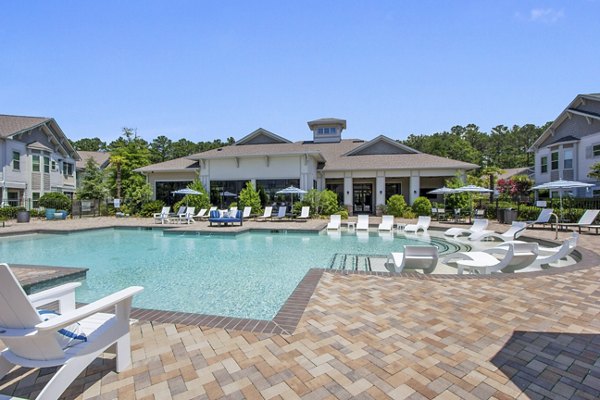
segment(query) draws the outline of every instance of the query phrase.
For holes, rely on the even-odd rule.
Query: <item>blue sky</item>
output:
[[[598,55],[600,0],[549,1],[304,1],[74,1],[4,2],[0,16],[0,113],[54,117],[70,139],[96,136],[108,141],[118,138],[122,127],[136,128],[139,135],[149,140],[159,135],[195,141],[243,137],[260,126],[294,141],[311,138],[306,121],[324,117],[345,118],[349,126],[343,137],[369,139],[381,134],[402,140],[410,134],[428,134],[475,122],[484,132],[499,124],[542,124],[555,118],[578,93],[600,92],[600,59]]]

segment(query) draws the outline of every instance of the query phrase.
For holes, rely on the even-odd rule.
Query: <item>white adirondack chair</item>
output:
[[[132,297],[142,291],[142,287],[129,287],[83,307],[76,309],[74,291],[81,283],[68,283],[33,295],[27,296],[7,264],[0,264],[0,339],[6,347],[0,354],[0,380],[16,365],[32,368],[60,367],[38,395],[37,399],[53,400],[58,398],[81,372],[102,353],[116,343],[116,369],[119,373],[131,365],[129,321]],[[81,330],[87,335],[87,341],[64,348],[58,330],[66,329],[75,322],[79,322]],[[38,314],[36,308],[58,300],[60,315],[46,320]],[[114,307],[114,313],[100,313],[110,307]]]

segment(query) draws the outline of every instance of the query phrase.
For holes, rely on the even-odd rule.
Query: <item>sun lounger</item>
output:
[[[498,239],[504,241],[509,241],[517,239],[526,229],[526,223],[519,221],[513,221],[511,227],[506,231],[502,233],[497,233],[493,231],[486,230],[472,233],[468,238],[471,240],[475,241],[493,239]]]
[[[163,207],[160,213],[154,213],[153,216],[155,223],[161,222],[159,223],[163,224],[168,221],[170,210],[170,206],[166,206],[164,207]]]
[[[553,209],[549,208],[546,208],[542,209],[536,220],[530,221],[526,221],[526,226],[529,227],[534,227],[536,224],[544,226],[549,223],[553,212]]]
[[[482,251],[463,252],[450,255],[441,261],[446,264],[456,263],[458,275],[464,272],[472,274],[487,274],[501,272],[514,272],[517,270],[525,268],[532,264],[538,256],[538,243],[508,243],[508,249],[504,248],[503,249],[493,248]],[[501,253],[504,255],[501,260],[491,255]]]
[[[400,273],[405,269],[421,269],[426,274],[432,273],[436,268],[438,260],[438,250],[436,246],[422,245],[404,245],[404,252],[393,252],[389,255],[385,266],[394,270],[392,272]]]
[[[330,215],[330,221],[327,226],[327,230],[339,230],[341,226],[341,215],[335,214],[334,215]]]
[[[449,229],[444,232],[444,235],[456,238],[457,237],[463,235],[470,235],[476,232],[480,232],[485,231],[489,223],[488,219],[475,219],[473,225],[469,228],[464,228],[454,227]]]
[[[248,206],[244,207],[242,218],[246,219],[251,217],[250,216],[252,211],[252,207],[251,206]]]
[[[358,222],[357,220],[356,230],[368,230],[369,228],[369,215],[365,214],[361,214],[359,215],[358,216]]]
[[[190,224],[194,222],[195,208],[196,207],[188,207],[185,212],[186,213],[180,214],[178,216],[178,223],[183,223]]]
[[[571,237],[563,241],[561,245],[554,247],[548,247],[538,246],[538,256],[529,266],[520,270],[519,272],[526,272],[539,271],[545,268],[552,267],[552,264],[568,256],[576,248],[579,236],[578,232],[573,232]],[[508,245],[518,243],[526,243],[524,242],[515,241],[513,242],[505,242],[496,247],[496,253],[501,253],[502,249],[508,249]]]
[[[308,206],[303,206],[301,210],[301,214],[296,218],[296,221],[303,222],[304,222],[309,219],[310,207]]]
[[[286,216],[287,207],[285,206],[280,206],[278,210],[278,211],[277,215],[272,217],[272,220],[283,220]]]
[[[577,223],[559,223],[559,229],[568,228],[572,228],[577,227],[580,234],[582,226],[587,228],[591,227],[596,228],[596,234],[598,231],[594,223],[594,222],[600,212],[600,210],[586,210],[585,212]]]
[[[200,220],[207,216],[207,211],[209,211],[205,208],[203,208],[195,215],[193,216],[194,220]]]
[[[37,389],[37,399],[58,399],[79,375],[86,368],[103,352],[108,351],[116,354],[115,366],[117,372],[122,372],[131,365],[130,322],[131,301],[134,295],[141,292],[143,287],[133,286],[115,293],[79,308],[75,308],[75,290],[81,283],[68,283],[28,296],[24,291],[7,264],[0,264],[0,339],[6,348],[0,353],[0,380],[16,365],[28,368],[38,368],[59,367],[49,379],[42,379],[37,382],[46,382],[44,386]],[[60,314],[39,308],[57,301]],[[17,374],[30,372],[18,370]]]
[[[257,217],[256,220],[259,221],[265,221],[269,218],[271,218],[272,212],[272,206],[266,206],[263,214],[261,217]]]
[[[391,231],[393,227],[394,221],[394,216],[392,215],[382,215],[382,220],[378,227],[378,230],[383,231]]]
[[[419,216],[416,224],[409,224],[405,226],[404,231],[407,232],[412,232],[416,233],[420,231],[421,230],[425,233],[426,233],[430,225],[431,221],[431,217],[429,216]]]

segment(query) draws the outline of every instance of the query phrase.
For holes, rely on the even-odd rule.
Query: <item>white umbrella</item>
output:
[[[472,197],[471,193],[489,193],[494,191],[480,186],[472,185],[468,185],[455,189],[454,188],[454,193],[461,193],[466,192],[470,194],[470,202],[469,200],[470,207],[469,222],[471,222],[472,208]]]
[[[548,190],[550,191],[555,190],[559,190],[560,204],[560,217],[562,221],[563,215],[563,208],[562,195],[564,190],[579,188],[586,188],[593,187],[595,184],[591,184],[577,181],[557,180],[558,181],[549,182],[532,187],[531,190]]]
[[[443,195],[444,205],[444,211],[446,207],[446,197],[444,197],[448,194],[456,193],[455,189],[443,186],[443,187],[426,192],[429,194]]]
[[[293,195],[296,194],[305,194],[308,192],[307,191],[297,188],[293,186],[290,186],[286,188],[276,192],[276,194],[290,194],[291,196],[291,201],[292,211],[293,209]]]
[[[197,191],[186,187],[186,188],[181,189],[174,191],[170,192],[173,194],[182,195],[186,196],[189,195],[199,195],[202,193]],[[186,198],[186,208],[188,204],[187,199]]]

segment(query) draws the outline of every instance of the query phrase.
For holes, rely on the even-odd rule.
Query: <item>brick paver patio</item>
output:
[[[417,399],[600,398],[600,258],[594,252],[600,242],[599,236],[584,234],[579,243],[585,250],[587,268],[567,270],[552,274],[538,274],[510,279],[456,279],[440,277],[427,279],[411,276],[380,276],[324,272],[296,328],[291,334],[254,333],[238,330],[141,320],[131,326],[133,367],[119,375],[114,372],[114,361],[108,354],[94,362],[65,392],[65,398],[90,399],[186,399],[199,398],[315,399],[332,398]],[[51,369],[39,370],[15,369],[0,382],[0,393],[22,397],[33,397],[50,377]],[[55,221],[49,228],[61,230],[61,224],[72,229],[114,224],[114,218],[77,221]],[[529,230],[529,235],[550,239],[555,235],[547,230]],[[136,225],[149,223],[124,218],[116,223]],[[35,222],[28,229],[48,229],[49,223]],[[20,226],[10,226],[1,232],[27,229]],[[323,222],[308,222],[303,228]]]

